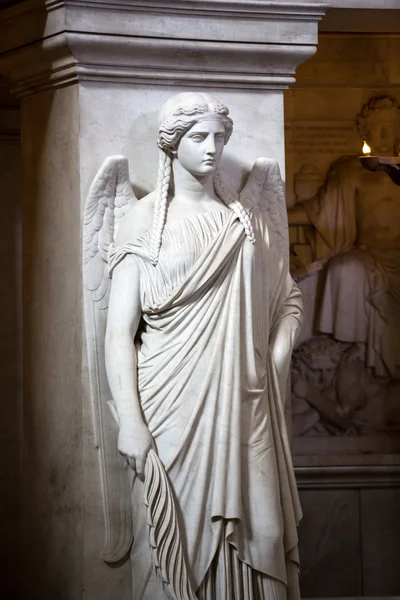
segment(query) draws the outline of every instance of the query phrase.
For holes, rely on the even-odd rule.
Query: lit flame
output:
[[[371,149],[369,145],[368,145],[366,141],[365,140],[362,149],[362,153],[366,155],[371,153]]]

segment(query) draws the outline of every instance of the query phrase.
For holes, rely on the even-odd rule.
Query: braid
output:
[[[217,194],[220,198],[236,215],[240,221],[244,229],[246,236],[253,245],[255,242],[255,236],[250,217],[239,200],[239,195],[232,190],[224,186],[219,172],[217,172],[214,177],[214,187]]]
[[[168,193],[170,184],[171,174],[171,160],[170,156],[160,149],[159,158],[159,167],[157,183],[157,193],[154,206],[154,212],[152,229],[151,233],[150,250],[150,257],[151,261],[154,266],[158,263],[159,254],[161,246],[162,236],[166,218]]]

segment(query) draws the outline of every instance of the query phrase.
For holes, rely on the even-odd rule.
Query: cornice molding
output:
[[[62,8],[75,7],[92,10],[97,9],[114,11],[145,12],[152,14],[162,13],[173,16],[181,15],[200,16],[230,17],[256,19],[275,16],[280,19],[320,20],[332,2],[299,1],[293,0],[244,0],[44,0],[28,0],[12,6],[2,11],[7,16],[14,17],[35,10],[44,8],[48,12]]]
[[[337,489],[350,488],[354,489],[381,488],[400,488],[400,465],[370,465],[366,466],[307,466],[295,467],[295,473],[299,490],[316,489]]]
[[[327,4],[314,2],[279,1],[257,0],[113,0],[109,1],[103,0],[49,0],[47,5],[56,6],[64,4],[68,5],[83,6],[91,8],[102,8],[134,12],[147,12],[153,14],[161,13],[174,16],[181,15],[188,15],[192,17],[204,16],[225,17],[256,19],[263,17],[276,18],[284,20],[289,19],[310,20],[310,17],[320,21],[327,8]]]
[[[121,83],[141,83],[167,85],[186,85],[206,87],[261,89],[284,89],[295,81],[293,74],[297,65],[311,56],[316,47],[300,47],[295,50],[289,45],[267,45],[205,42],[201,44],[186,40],[154,40],[146,38],[110,37],[72,33],[66,33],[48,39],[39,44],[29,45],[8,56],[4,71],[13,84],[13,92],[19,96],[80,81],[111,81]],[[13,73],[18,73],[19,80],[13,80]]]
[[[48,0],[44,5],[32,0],[13,7],[0,13],[0,71],[10,80],[14,93],[20,96],[81,81],[129,83],[250,89],[284,89],[295,81],[293,76],[297,66],[312,56],[316,49],[319,21],[327,5],[306,2],[269,2],[265,0],[203,0],[196,2],[188,0],[175,1],[125,0],[106,2],[102,0]]]

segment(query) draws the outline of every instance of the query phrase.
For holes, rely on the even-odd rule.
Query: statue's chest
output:
[[[159,264],[160,268],[154,270],[154,281],[162,285],[165,282],[173,283],[175,285],[179,285],[185,278],[195,264],[203,250],[195,245],[192,247],[186,243],[180,246],[178,243],[172,248],[163,248],[160,254]]]

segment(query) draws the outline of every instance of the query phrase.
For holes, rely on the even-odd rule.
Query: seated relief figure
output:
[[[331,166],[325,183],[314,197],[289,210],[289,221],[293,224],[311,225],[308,235],[314,262],[302,269],[305,274],[320,270],[319,288],[314,317],[315,336],[304,342],[295,352],[292,370],[293,431],[295,435],[348,435],[391,434],[400,431],[400,404],[397,400],[399,388],[400,338],[400,190],[385,173],[365,171],[357,157],[344,157]],[[359,132],[372,148],[372,154],[392,156],[399,153],[400,127],[400,107],[396,100],[387,96],[372,98],[363,108],[357,122]]]
[[[341,158],[331,166],[324,184],[319,190],[316,196],[288,210],[289,224],[312,225],[309,238],[314,264],[307,266],[306,270],[324,269],[321,281],[321,296],[314,319],[315,331],[330,335],[335,340],[347,343],[361,343],[365,345],[365,365],[372,370],[375,376],[392,379],[400,379],[400,188],[383,172],[370,172],[364,169],[356,156]],[[358,131],[371,148],[373,155],[394,156],[400,152],[400,106],[394,98],[383,96],[372,98],[362,109],[357,121]]]
[[[91,186],[85,214],[84,274],[89,365],[95,422],[99,426],[107,529],[107,546],[102,555],[108,560],[118,560],[130,551],[134,600],[181,599],[234,600],[299,598],[297,536],[296,526],[300,513],[285,420],[285,391],[292,349],[302,322],[301,296],[288,271],[288,229],[283,187],[276,161],[258,159],[240,195],[226,187],[217,166],[234,125],[225,106],[206,93],[181,93],[168,100],[160,110],[158,142],[160,161],[156,190],[137,202],[129,182],[127,162],[123,157],[109,157]],[[128,465],[129,485],[125,490],[120,469],[116,477],[110,440],[116,441],[103,407],[108,400],[119,427],[117,447]],[[103,373],[104,351],[109,387]],[[107,332],[104,340],[107,308]]]

